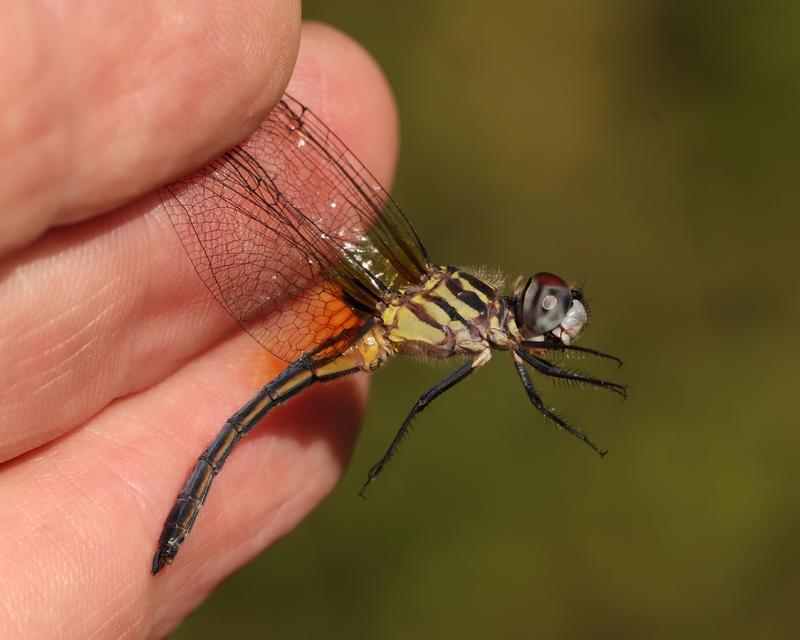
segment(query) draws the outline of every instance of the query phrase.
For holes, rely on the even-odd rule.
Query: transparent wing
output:
[[[287,362],[324,343],[341,347],[374,312],[376,304],[401,286],[418,282],[429,266],[428,253],[396,203],[337,136],[309,110],[287,94],[249,139],[198,171],[160,189],[162,201],[199,275],[219,302],[264,347]]]

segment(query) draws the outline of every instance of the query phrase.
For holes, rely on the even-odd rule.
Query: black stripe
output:
[[[449,291],[455,295],[457,299],[464,303],[476,311],[482,316],[487,314],[487,304],[474,292],[465,290],[461,284],[454,278],[448,278],[445,284]]]
[[[458,313],[456,309],[445,300],[439,296],[435,295],[430,295],[426,298],[446,312],[450,320],[460,322],[465,325],[469,323]]]
[[[468,273],[462,271],[457,275],[464,280],[473,288],[481,293],[488,299],[494,299],[497,295],[496,290],[478,278]]]
[[[444,332],[445,330],[441,323],[435,320],[422,305],[414,304],[408,304],[407,308],[416,316],[418,320],[432,327]]]

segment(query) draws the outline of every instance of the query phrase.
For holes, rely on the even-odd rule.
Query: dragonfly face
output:
[[[213,480],[235,446],[269,411],[312,385],[361,371],[374,371],[395,354],[445,358],[464,355],[470,360],[417,400],[383,457],[371,468],[361,493],[392,459],[416,415],[435,398],[488,362],[494,350],[509,352],[530,401],[541,414],[603,454],[587,437],[545,406],[529,377],[528,366],[544,376],[600,387],[625,396],[624,386],[564,369],[547,358],[549,354],[570,351],[621,361],[598,351],[572,344],[588,320],[581,294],[552,273],[537,272],[520,292],[509,295],[479,276],[457,268],[436,266],[401,210],[370,173],[328,127],[292,97],[286,95],[252,137],[206,167],[160,190],[163,204],[199,276],[232,317],[264,347],[290,364],[226,422],[198,459],[165,522],[152,565],[154,575],[173,560],[206,499]]]
[[[580,292],[570,288],[564,280],[552,273],[540,272],[530,278],[519,297],[516,309],[516,320],[522,334],[527,340],[543,340],[547,334],[552,332],[553,336],[567,345],[578,336],[589,318],[582,302]]]

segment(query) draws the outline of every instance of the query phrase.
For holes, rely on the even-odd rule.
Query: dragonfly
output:
[[[494,351],[508,352],[530,402],[546,418],[602,455],[607,453],[546,405],[534,385],[528,368],[543,376],[601,388],[626,397],[626,386],[568,369],[551,360],[550,354],[570,351],[622,362],[614,356],[574,344],[589,318],[583,292],[550,272],[539,272],[506,291],[503,284],[477,272],[434,263],[414,229],[390,195],[331,129],[297,100],[286,94],[252,136],[205,167],[159,190],[161,201],[197,273],[218,302],[262,346],[289,365],[228,420],[196,462],[165,521],[150,571],[155,575],[173,561],[195,522],[215,479],[238,442],[273,409],[313,385],[377,369],[395,355],[461,359],[458,368],[416,401],[382,458],[368,472],[361,496],[396,454],[415,417],[436,398],[486,364]]]

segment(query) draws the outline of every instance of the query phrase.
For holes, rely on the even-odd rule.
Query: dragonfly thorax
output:
[[[420,286],[410,287],[386,304],[379,319],[387,339],[397,353],[441,358],[457,355],[473,355],[489,348],[508,348],[507,309],[505,301],[498,290],[473,274],[451,267],[434,267],[427,278]]]

